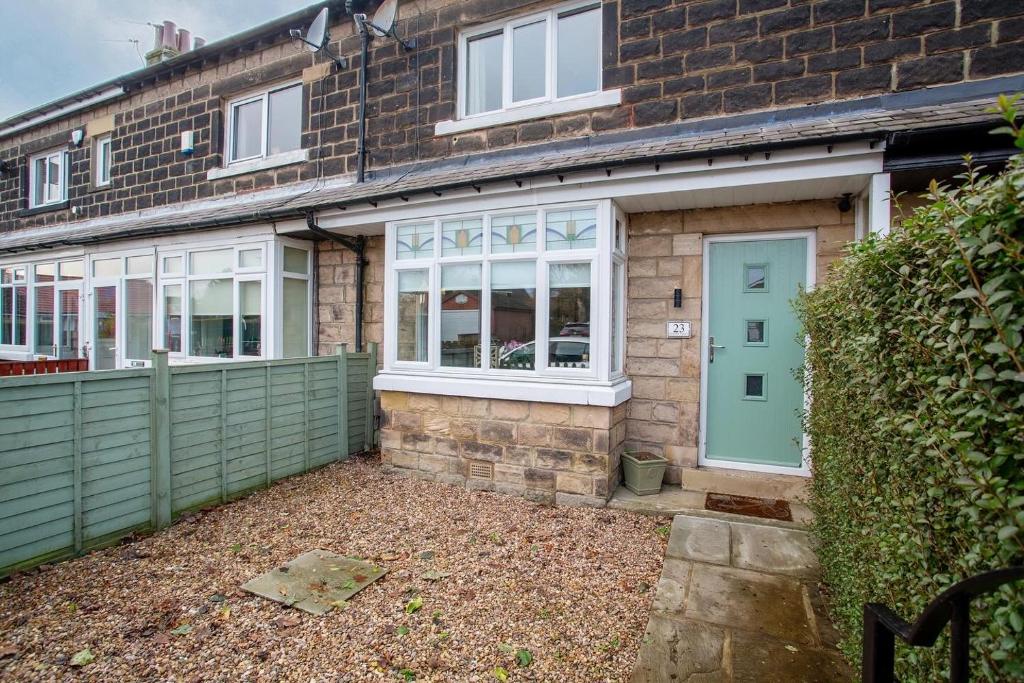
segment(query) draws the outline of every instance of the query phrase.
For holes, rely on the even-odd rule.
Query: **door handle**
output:
[[[709,363],[713,363],[715,356],[715,349],[722,349],[726,348],[725,345],[715,345],[715,336],[709,336]]]

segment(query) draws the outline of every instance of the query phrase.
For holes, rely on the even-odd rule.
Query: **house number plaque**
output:
[[[685,320],[687,321],[668,321],[666,324],[666,336],[672,338],[691,338],[691,321]]]

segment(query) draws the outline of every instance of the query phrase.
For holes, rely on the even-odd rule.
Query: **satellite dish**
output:
[[[398,0],[384,0],[379,7],[374,16],[372,21],[369,25],[372,31],[379,37],[385,37],[391,34],[394,28],[395,22],[397,16]]]
[[[339,57],[331,53],[329,47],[328,18],[328,7],[323,7],[307,30],[304,37],[300,29],[292,29],[288,32],[292,37],[302,41],[310,52],[324,51],[339,68],[347,68],[348,63],[346,57]]]
[[[322,49],[328,38],[327,34],[328,20],[328,7],[323,7],[309,27],[303,40],[305,42],[307,49],[314,52]]]

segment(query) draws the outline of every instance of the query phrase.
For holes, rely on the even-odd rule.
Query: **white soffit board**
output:
[[[715,157],[709,164],[706,158],[675,162],[636,164],[624,167],[613,167],[611,174],[599,169],[522,180],[522,188],[511,180],[480,184],[479,190],[469,187],[446,191],[440,197],[430,194],[380,201],[376,205],[351,206],[344,210],[327,210],[317,214],[320,227],[345,232],[345,228],[363,228],[369,224],[425,218],[443,215],[572,201],[588,201],[613,198],[625,207],[631,201],[638,202],[649,196],[660,196],[659,206],[674,208],[704,207],[709,205],[685,202],[701,201],[695,194],[709,194],[711,206],[757,203],[765,199],[752,199],[751,188],[762,186],[761,195],[778,197],[775,201],[832,197],[863,188],[867,177],[882,170],[883,147],[865,142],[830,146],[820,145],[756,154]]]

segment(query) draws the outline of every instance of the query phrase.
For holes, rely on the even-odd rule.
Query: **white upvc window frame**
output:
[[[576,100],[587,102],[602,92],[602,51],[603,31],[599,30],[595,45],[594,57],[598,71],[598,81],[596,90],[563,97],[557,97],[557,27],[559,16],[592,6],[596,12],[602,13],[600,0],[578,0],[573,2],[558,5],[543,11],[490,23],[459,33],[457,51],[457,99],[459,119],[468,122],[478,119],[497,118],[503,113],[522,109],[539,108],[556,103],[567,103]],[[503,36],[502,53],[502,106],[498,109],[468,113],[468,43],[475,38],[494,33],[500,30]],[[543,96],[516,102],[512,102],[513,74],[513,29],[533,23],[544,20],[546,28],[545,92]],[[605,103],[600,101],[597,106]]]
[[[499,382],[520,385],[537,382],[597,386],[608,386],[623,379],[621,371],[614,378],[610,371],[611,272],[613,257],[612,233],[614,206],[610,200],[561,203],[541,206],[513,206],[496,210],[448,215],[389,223],[386,227],[385,260],[385,325],[384,370],[389,374],[479,381],[483,383]],[[491,290],[491,264],[524,261],[536,263],[536,299],[533,371],[490,368]],[[590,266],[589,368],[548,367],[549,330],[549,270],[552,265],[586,263]],[[481,368],[441,366],[441,268],[446,264],[481,264],[480,343]],[[428,270],[429,298],[427,360],[423,362],[397,360],[398,309],[398,273],[410,270]],[[552,213],[570,209],[594,208],[596,216],[597,236],[595,247],[585,249],[553,250],[546,247],[546,217]],[[491,254],[491,224],[497,216],[536,213],[537,239],[533,250]],[[444,221],[481,217],[483,225],[483,242],[480,254],[464,256],[442,256],[441,226]],[[397,259],[397,231],[400,226],[431,224],[433,228],[433,249],[427,257]],[[624,354],[624,333],[616,338],[620,354]],[[624,293],[620,290],[622,309],[624,319]],[[624,265],[626,255],[620,251],[619,257]]]
[[[275,344],[277,351],[277,357],[284,358],[284,348],[284,280],[289,279],[306,281],[306,300],[307,304],[306,317],[306,355],[313,355],[313,342],[314,334],[312,313],[313,309],[314,283],[313,271],[316,265],[313,260],[313,248],[309,242],[285,237],[278,237],[274,245],[274,261],[277,265],[275,269],[275,296],[274,303],[277,313],[276,319],[278,323],[275,327],[274,332],[277,337]],[[289,247],[307,252],[306,257],[307,273],[301,273],[285,270],[284,247]]]
[[[181,351],[169,355],[186,362],[211,362],[265,360],[269,357],[269,325],[267,248],[265,241],[251,243],[225,244],[209,244],[187,249],[159,253],[161,270],[164,257],[183,256],[183,274],[162,274],[160,281],[157,306],[159,311],[158,324],[159,336],[155,338],[162,344],[166,334],[166,301],[164,289],[167,285],[182,284],[181,317]],[[228,358],[196,355],[192,353],[191,340],[191,282],[215,279],[232,280],[232,356]],[[259,355],[241,355],[241,341],[242,319],[240,304],[240,282],[259,282],[261,287],[260,294],[260,308],[261,322]],[[214,273],[193,271],[190,261],[193,254],[215,251],[231,251],[231,271]],[[240,252],[260,248],[262,256],[260,267],[239,268]]]
[[[106,133],[95,138],[93,142],[93,185],[97,188],[109,187],[111,183],[112,151],[112,133]]]
[[[2,292],[7,290],[11,291],[11,339],[12,343],[0,343],[0,350],[19,352],[28,352],[34,347],[33,321],[34,299],[34,284],[32,280],[33,263],[20,262],[16,264],[4,264],[1,268],[11,270],[11,281],[6,283],[0,281],[0,325],[2,325],[3,317],[5,313]],[[25,290],[25,331],[22,339],[16,338],[16,319],[19,309],[17,301],[17,291],[20,287]],[[2,329],[0,329],[0,341],[4,340]],[[17,277],[18,272],[22,273],[22,278]]]
[[[293,87],[303,88],[302,80],[294,80],[277,84],[272,87],[253,92],[228,100],[225,106],[225,140],[226,146],[224,152],[225,166],[229,167],[234,165],[261,160],[271,160],[281,157],[291,158],[302,151],[301,140],[301,111],[299,116],[300,126],[299,134],[300,140],[300,146],[295,150],[290,150],[273,155],[268,155],[269,135],[269,110],[270,94]],[[234,158],[235,116],[236,109],[240,106],[257,101],[261,102],[261,127],[260,154],[238,158]]]
[[[46,207],[67,201],[68,154],[65,148],[50,150],[30,156],[28,160],[28,175],[29,179],[28,196],[30,209]],[[58,190],[55,196],[51,196],[50,191],[51,183],[47,182],[51,160],[57,161],[59,175]],[[39,178],[36,174],[36,163],[41,159],[45,159],[46,178]],[[43,191],[41,202],[36,200],[36,189],[42,181]]]

